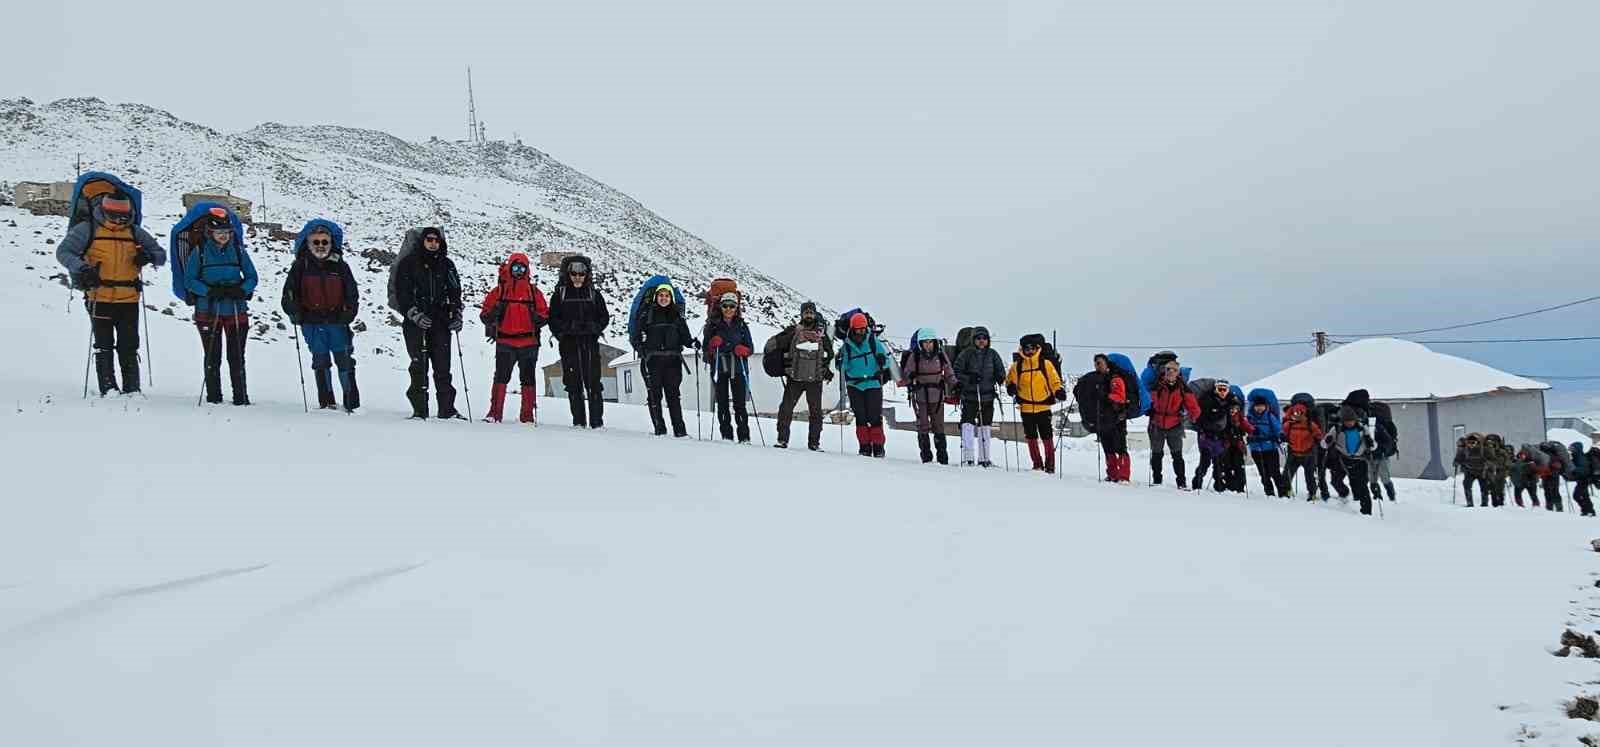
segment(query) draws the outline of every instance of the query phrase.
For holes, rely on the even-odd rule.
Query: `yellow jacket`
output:
[[[1015,386],[1021,412],[1031,414],[1049,411],[1055,400],[1054,395],[1057,390],[1063,389],[1063,382],[1053,363],[1041,362],[1042,352],[1031,355],[1019,354],[1008,372],[1006,381],[1009,386]]]

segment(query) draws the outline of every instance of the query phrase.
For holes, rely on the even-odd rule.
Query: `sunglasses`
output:
[[[737,308],[737,304],[732,302],[725,302],[721,304],[721,308]]]
[[[513,264],[510,268],[511,274],[520,276],[526,274],[527,270],[527,266],[520,264]]]
[[[584,272],[577,272],[575,271],[570,273],[572,277],[586,277],[588,273]]]
[[[1030,344],[1023,347],[1024,351],[1032,351],[1041,349],[1041,346],[1036,344]]]
[[[332,247],[332,241],[324,239],[323,240],[313,239],[308,243],[313,247]]]

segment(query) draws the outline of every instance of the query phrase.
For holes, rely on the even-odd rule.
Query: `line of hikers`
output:
[[[1514,447],[1506,443],[1500,434],[1474,432],[1458,439],[1453,470],[1461,476],[1466,505],[1474,506],[1473,485],[1479,486],[1480,507],[1503,507],[1508,482],[1513,490],[1513,499],[1517,506],[1524,507],[1523,494],[1527,494],[1534,508],[1540,507],[1539,490],[1543,488],[1546,510],[1564,511],[1561,482],[1563,478],[1573,483],[1572,498],[1583,516],[1595,516],[1595,511],[1589,494],[1592,487],[1600,483],[1600,446],[1586,446],[1578,441],[1568,446],[1552,440],[1536,444],[1526,443]]]
[[[1176,485],[1199,489],[1210,471],[1213,490],[1245,491],[1245,455],[1255,463],[1266,494],[1292,497],[1295,473],[1304,473],[1307,500],[1355,494],[1366,514],[1380,489],[1396,499],[1388,461],[1397,455],[1398,433],[1387,406],[1358,389],[1337,406],[1298,393],[1282,408],[1275,393],[1261,388],[1246,394],[1225,379],[1193,379],[1171,351],[1161,351],[1139,373],[1124,353],[1096,354],[1092,370],[1077,378],[1072,394],[1085,427],[1096,435],[1105,457],[1107,482],[1131,481],[1126,421],[1148,415],[1151,483],[1161,485],[1164,454],[1170,450]],[[67,232],[56,253],[74,286],[85,292],[99,393],[140,391],[139,329],[143,268],[173,262],[173,294],[190,305],[203,352],[205,402],[222,402],[220,369],[227,358],[233,405],[249,405],[244,352],[258,275],[243,240],[242,224],[228,205],[198,202],[171,228],[168,253],[143,229],[141,192],[111,174],[88,171],[75,183]],[[921,461],[949,464],[944,407],[959,406],[962,466],[992,467],[994,419],[1002,388],[1011,401],[1035,471],[1056,472],[1057,404],[1068,401],[1061,356],[1041,333],[1024,335],[1007,368],[984,326],[959,331],[953,357],[933,329],[917,329],[899,360],[899,380],[915,413]],[[603,428],[600,341],[612,318],[588,257],[564,257],[550,301],[536,285],[528,255],[517,251],[500,264],[497,283],[480,302],[479,318],[496,354],[487,422],[501,422],[513,368],[521,385],[518,421],[536,422],[536,372],[542,331],[548,327],[556,339],[574,427]],[[687,437],[680,392],[691,348],[709,371],[720,438],[749,443],[751,331],[742,314],[745,298],[733,279],[716,278],[705,293],[707,319],[698,338],[689,331],[684,293],[664,275],[643,283],[628,310],[628,339],[640,362],[654,434]],[[807,448],[821,450],[823,386],[840,376],[841,398],[853,415],[859,455],[884,458],[883,386],[895,379],[882,328],[865,309],[851,309],[829,323],[809,300],[801,305],[797,320],[764,343],[764,373],[784,381],[775,446],[788,448],[796,406],[803,396],[809,408]],[[463,326],[462,284],[441,228],[425,227],[407,231],[388,277],[388,306],[398,313],[409,358],[411,418],[428,419],[430,372],[437,418],[458,419],[449,352]],[[299,230],[280,305],[310,349],[319,409],[359,408],[352,327],[359,304],[358,286],[344,256],[343,230],[330,220],[313,219]],[[1587,492],[1600,456],[1525,445],[1500,472],[1502,445],[1463,438],[1456,466],[1473,482],[1502,501],[1505,476],[1521,491],[1543,481],[1547,506],[1561,507],[1551,475],[1569,475],[1581,484],[1573,498],[1591,515]],[[1200,463],[1190,478],[1182,451],[1187,429],[1197,431]],[[335,368],[342,401],[334,394]]]

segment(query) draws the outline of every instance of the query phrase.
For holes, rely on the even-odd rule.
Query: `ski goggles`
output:
[[[126,223],[132,221],[132,205],[129,200],[106,197],[101,202],[101,210],[106,220],[113,223]]]
[[[589,270],[588,264],[581,262],[576,262],[570,265],[569,270],[570,274],[577,275],[587,275]]]
[[[511,264],[509,271],[512,276],[521,277],[527,274],[528,269],[526,265],[520,262]]]

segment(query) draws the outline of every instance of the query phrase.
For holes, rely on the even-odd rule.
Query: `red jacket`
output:
[[[497,343],[520,348],[539,345],[539,333],[548,320],[548,307],[545,297],[531,281],[532,266],[524,253],[513,253],[499,269],[499,284],[487,294],[482,304],[480,319],[487,325],[498,322],[496,338]],[[510,265],[519,261],[529,267],[529,275],[519,279],[513,278],[510,272]]]
[[[1197,399],[1191,390],[1180,382],[1169,386],[1164,380],[1158,382],[1151,392],[1152,406],[1150,413],[1151,424],[1156,428],[1169,429],[1179,427],[1183,421],[1183,415],[1186,411],[1191,421],[1198,420],[1201,411]]]
[[[1310,420],[1306,406],[1301,404],[1294,404],[1289,407],[1283,419],[1283,429],[1291,455],[1300,456],[1310,455],[1314,452],[1316,444],[1322,440],[1324,434],[1319,424]]]

